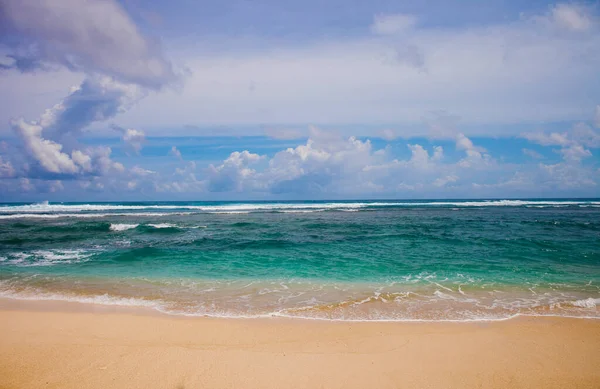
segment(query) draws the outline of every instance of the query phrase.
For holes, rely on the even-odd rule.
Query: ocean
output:
[[[73,301],[82,303],[146,307],[172,315],[228,317],[284,317],[327,320],[448,321],[502,320],[522,315],[600,318],[600,200],[596,199],[549,200],[339,201],[283,202],[180,202],[0,204],[0,298]]]

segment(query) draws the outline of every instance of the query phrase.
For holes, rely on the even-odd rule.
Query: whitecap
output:
[[[115,223],[110,225],[110,230],[113,231],[118,232],[127,230],[135,228],[140,224],[123,224]]]
[[[158,224],[148,224],[148,226],[159,229],[168,228],[175,228],[179,227],[173,224],[165,223],[160,223]]]

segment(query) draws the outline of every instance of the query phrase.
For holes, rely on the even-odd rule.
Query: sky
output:
[[[279,0],[0,0],[0,201],[287,200],[322,199],[547,198],[600,196],[600,1],[581,2],[440,0],[407,1],[313,0],[299,1]]]

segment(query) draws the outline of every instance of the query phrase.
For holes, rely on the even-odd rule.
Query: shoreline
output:
[[[276,314],[268,314],[252,316],[230,316],[211,314],[175,313],[160,310],[155,307],[138,305],[107,304],[81,301],[74,301],[55,299],[41,299],[0,296],[0,311],[12,311],[54,312],[101,313],[134,314],[139,315],[159,316],[174,318],[197,319],[240,320],[267,320],[274,319],[308,321],[335,323],[456,323],[493,323],[525,319],[548,318],[598,321],[600,326],[600,317],[592,316],[581,316],[553,314],[528,314],[518,313],[508,317],[494,318],[460,319],[345,319],[299,316]]]
[[[0,298],[0,388],[189,388],[366,388],[439,388],[595,388],[600,386],[600,325],[599,321],[550,317],[520,317],[509,320],[488,322],[354,322],[268,318],[246,319],[172,316],[145,309],[72,303],[33,302],[14,300],[12,306]]]

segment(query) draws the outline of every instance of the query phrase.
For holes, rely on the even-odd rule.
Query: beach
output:
[[[546,317],[525,317],[493,322],[349,322],[275,318],[248,319],[190,318],[157,314],[150,311],[57,302],[32,302],[4,299],[0,305],[0,388],[312,388],[596,388],[600,386],[600,324],[599,320]]]

